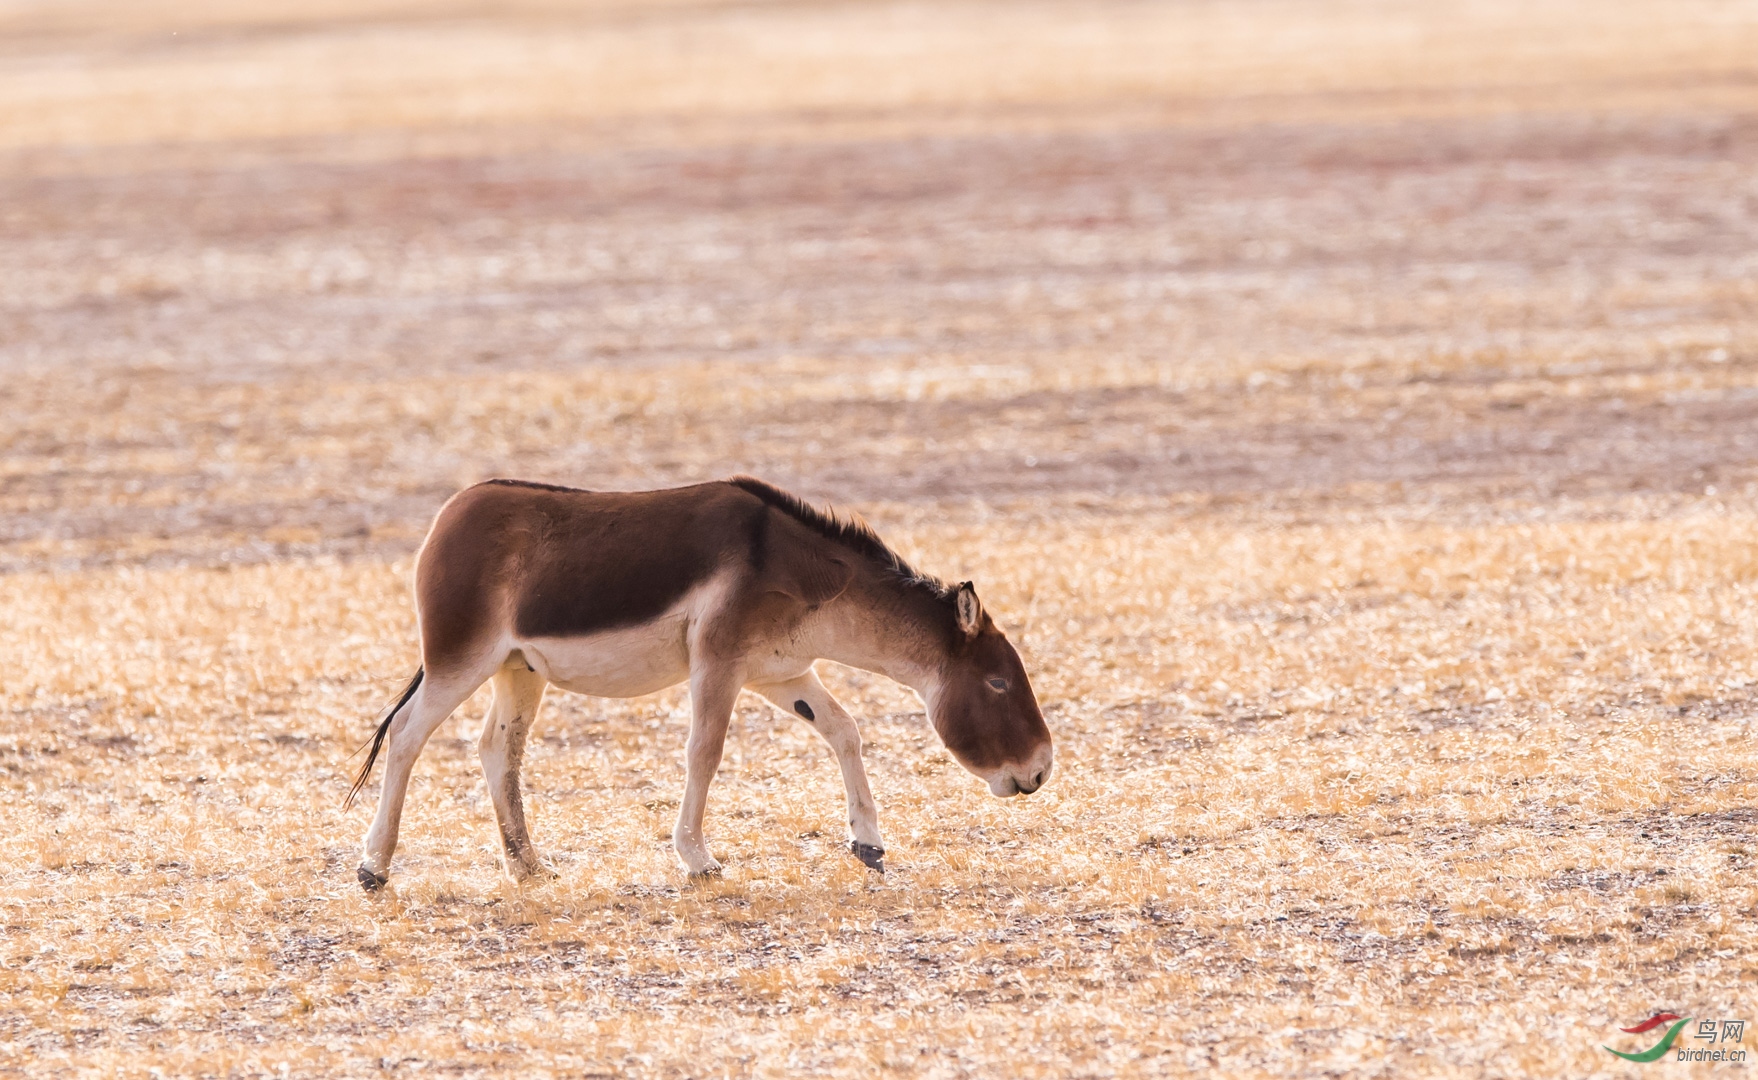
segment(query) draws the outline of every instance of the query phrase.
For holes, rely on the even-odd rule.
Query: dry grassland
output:
[[[1627,1076],[1599,1046],[1651,1011],[1758,1021],[1758,771],[1758,7],[1735,3],[464,4],[250,3],[0,4],[0,1075],[1107,1076]],[[914,698],[880,678],[827,666],[826,681],[861,718],[891,869],[872,875],[842,850],[842,792],[829,752],[803,725],[743,701],[708,820],[724,878],[688,885],[669,848],[687,723],[682,690],[624,703],[551,695],[526,764],[533,835],[561,878],[523,891],[503,880],[472,738],[486,691],[441,730],[417,768],[391,891],[367,897],[352,876],[369,808],[341,809],[352,752],[416,660],[406,583],[424,524],[455,486],[494,474],[621,488],[688,482],[738,470],[861,507],[916,563],[978,585],[1023,649],[1058,742],[1057,778],[1031,799],[993,800],[939,748]]]

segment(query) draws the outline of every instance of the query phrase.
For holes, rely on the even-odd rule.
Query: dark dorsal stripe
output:
[[[903,579],[922,584],[938,595],[950,595],[950,588],[938,579],[917,570],[881,539],[871,526],[855,514],[844,514],[818,506],[760,479],[744,475],[730,477],[726,482],[751,494],[833,542],[867,557]]]
[[[503,478],[494,478],[482,482],[483,484],[517,488],[523,488],[554,492],[589,494],[597,493],[590,489],[579,488],[542,482]]]

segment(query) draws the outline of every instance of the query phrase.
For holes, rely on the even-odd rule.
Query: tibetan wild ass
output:
[[[366,835],[358,879],[370,891],[386,883],[411,768],[430,736],[485,680],[494,679],[494,702],[483,724],[479,749],[505,849],[507,870],[516,880],[547,871],[531,846],[522,806],[520,768],[527,734],[548,683],[594,696],[633,697],[689,681],[693,716],[687,747],[686,785],[673,835],[675,849],[692,876],[719,870],[703,832],[704,811],[736,698],[746,687],[811,724],[830,745],[843,771],[853,854],[882,870],[883,847],[854,720],[820,683],[812,664],[821,658],[877,672],[913,688],[925,703],[931,724],[955,758],[1000,797],[1036,792],[1052,771],[1053,743],[1018,654],[981,605],[971,583],[949,585],[915,571],[862,521],[822,510],[761,480],[737,477],[721,482],[650,492],[609,493],[503,480],[481,483],[456,494],[440,511],[419,554],[414,585],[423,663],[378,728],[349,798],[362,788],[382,747],[387,767],[376,815]]]

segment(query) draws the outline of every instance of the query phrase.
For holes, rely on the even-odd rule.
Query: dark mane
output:
[[[763,480],[744,475],[728,478],[728,483],[753,495],[833,542],[867,557],[906,581],[926,586],[937,595],[944,597],[950,591],[945,583],[916,569],[881,539],[869,524],[857,514],[822,508]]]

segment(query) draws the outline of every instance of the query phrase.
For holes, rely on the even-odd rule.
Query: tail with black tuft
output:
[[[385,715],[370,743],[367,759],[356,777],[344,803],[345,808],[349,807],[368,779],[393,721],[419,688],[424,678],[424,666],[416,672],[396,702]]]

